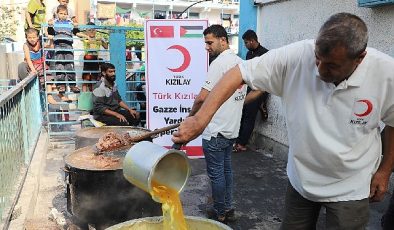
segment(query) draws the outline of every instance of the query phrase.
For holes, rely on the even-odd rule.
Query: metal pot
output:
[[[168,186],[179,192],[181,192],[186,183],[191,171],[188,159],[184,152],[174,149],[168,149],[159,145],[146,141],[141,141],[133,146],[129,149],[123,163],[123,173],[125,178],[131,183],[149,193],[152,191],[152,181]]]
[[[150,217],[132,220],[112,226],[105,230],[137,230],[141,229],[158,230],[163,230],[163,217]],[[230,230],[233,229],[226,225],[216,221],[199,217],[187,216],[185,218],[188,229],[199,230]]]
[[[89,156],[95,154],[91,146],[78,149],[65,157],[67,190],[67,210],[79,220],[85,223],[95,224],[97,226],[110,226],[107,224],[112,224],[119,223],[126,220],[161,214],[161,208],[160,204],[153,201],[149,194],[131,184],[123,177],[122,166],[122,162],[128,149],[123,149],[114,154],[120,159],[119,163],[108,168],[103,168],[96,165],[88,168],[81,160],[74,158],[85,155]]]

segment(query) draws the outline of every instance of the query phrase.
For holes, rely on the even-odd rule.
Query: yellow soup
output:
[[[162,205],[164,230],[187,230],[187,226],[185,220],[181,203],[179,197],[179,192],[171,188],[160,184],[155,181],[152,181],[152,188],[151,195],[153,199],[159,201]]]

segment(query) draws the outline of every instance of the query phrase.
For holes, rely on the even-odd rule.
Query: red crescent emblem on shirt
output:
[[[363,117],[369,115],[371,112],[373,108],[373,104],[368,100],[365,99],[361,100],[356,101],[356,102],[365,104],[367,108],[366,109],[366,110],[360,113],[354,113],[355,115],[359,117]]]

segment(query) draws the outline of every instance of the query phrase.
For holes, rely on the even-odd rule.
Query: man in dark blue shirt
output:
[[[268,118],[267,107],[267,100],[269,95],[266,91],[254,100],[244,105],[242,114],[240,130],[239,135],[234,146],[234,151],[247,151],[246,145],[253,131],[257,113],[259,109],[262,115],[262,120],[266,120]],[[256,33],[252,30],[248,30],[243,34],[242,38],[246,47],[248,50],[246,57],[246,60],[252,59],[256,57],[260,56],[269,51],[259,44]],[[247,89],[247,93],[250,93],[251,89],[249,86]]]

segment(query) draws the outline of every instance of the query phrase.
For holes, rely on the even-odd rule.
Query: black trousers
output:
[[[385,213],[383,216],[382,220],[382,224],[383,230],[390,230],[394,229],[394,190],[393,190],[389,204]],[[384,147],[385,143],[384,139],[386,128],[381,132],[382,150],[383,155],[385,153],[385,149]]]
[[[97,120],[104,123],[108,126],[138,126],[140,122],[140,119],[134,118],[132,116],[129,112],[130,111],[123,110],[119,110],[121,111],[116,111],[116,112],[121,114],[126,118],[127,122],[120,121],[118,118],[110,115],[101,115],[95,119]]]
[[[263,103],[266,104],[269,95],[266,91],[262,96],[253,101],[249,103],[244,105],[242,113],[241,124],[238,137],[236,143],[243,145],[247,144],[251,135],[253,131],[257,114],[261,104]],[[248,92],[250,91],[248,87]]]
[[[289,182],[286,195],[284,215],[280,230],[316,230],[316,225],[321,207],[326,207],[326,230],[343,230],[347,229],[356,230],[365,230],[369,219],[369,199],[367,198],[361,200],[333,202],[315,202],[308,200],[303,197],[294,189]]]
[[[390,230],[394,229],[394,195],[392,195],[390,201],[389,206],[386,211],[384,215],[382,220],[382,224],[383,230]]]

